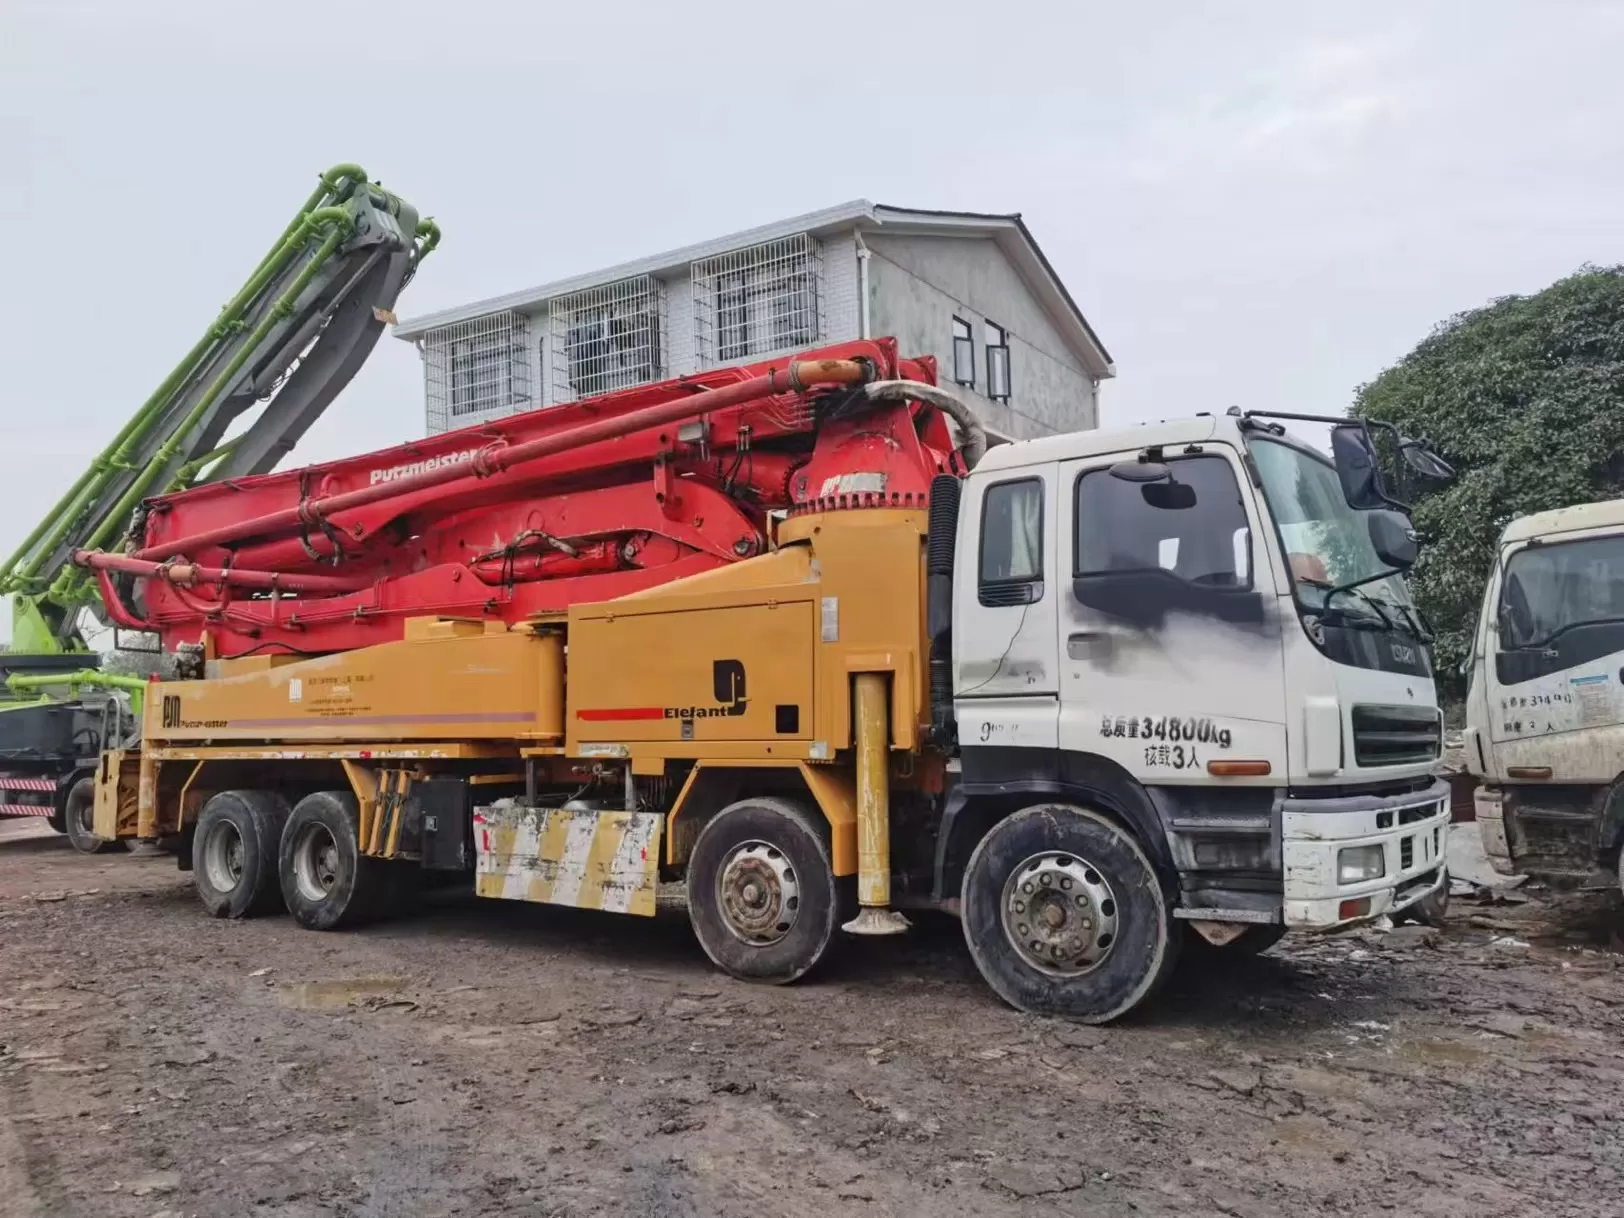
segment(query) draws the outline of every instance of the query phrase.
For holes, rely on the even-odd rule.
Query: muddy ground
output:
[[[854,944],[815,982],[781,990],[741,986],[714,973],[678,914],[649,922],[447,897],[411,919],[335,936],[300,931],[286,918],[230,923],[204,918],[170,858],[75,857],[59,839],[0,834],[0,1215],[256,1216],[615,1215],[1285,1215],[1592,1215],[1624,1213],[1624,957],[1614,953],[1615,900],[1456,903],[1445,932],[1366,932],[1281,947],[1216,975],[1188,976],[1140,1019],[1105,1031],[1054,1024],[1004,1009],[977,978],[952,922],[929,922],[909,939]]]

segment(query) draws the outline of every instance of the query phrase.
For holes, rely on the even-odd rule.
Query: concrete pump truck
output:
[[[1097,1023],[1116,1019],[1152,995],[1186,946],[1254,952],[1289,930],[1333,928],[1405,909],[1443,887],[1448,788],[1432,774],[1442,736],[1426,633],[1401,579],[1417,543],[1385,484],[1369,426],[1331,419],[1334,461],[1286,431],[1293,417],[1238,413],[1004,445],[988,451],[974,414],[935,383],[935,365],[881,338],[630,389],[320,466],[157,497],[122,550],[81,550],[115,621],[202,651],[201,676],[151,685],[140,747],[105,751],[97,773],[94,830],[105,838],[173,839],[208,912],[234,918],[285,907],[303,927],[330,931],[397,908],[427,875],[466,875],[479,895],[651,916],[661,886],[681,884],[695,936],[714,962],[738,979],[795,981],[847,933],[897,934],[914,908],[955,912],[985,981],[1013,1006]]]
[[[93,833],[91,775],[101,748],[131,741],[138,734],[145,678],[105,670],[90,640],[101,607],[93,580],[72,562],[75,551],[119,540],[153,494],[267,472],[286,455],[365,361],[388,320],[397,297],[439,238],[436,226],[351,164],[330,169],[250,277],[196,344],[0,568],[0,592],[13,598],[11,645],[0,657],[0,815],[39,816],[87,853],[115,844]]]

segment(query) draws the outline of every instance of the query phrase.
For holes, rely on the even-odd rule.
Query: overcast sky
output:
[[[401,316],[418,315],[859,197],[915,208],[1020,211],[1114,357],[1120,373],[1102,395],[1105,426],[1231,405],[1333,411],[1449,313],[1543,285],[1586,262],[1624,262],[1624,4],[1589,1],[1151,3],[822,0],[817,4],[446,2],[228,4],[163,0],[0,0],[0,437],[5,455],[0,550],[8,551],[210,323],[329,163],[353,160],[440,221],[446,239],[399,305]],[[414,348],[389,337],[299,450],[306,460],[355,453],[423,434],[421,371]]]

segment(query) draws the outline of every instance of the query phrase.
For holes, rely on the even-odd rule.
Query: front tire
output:
[[[362,855],[357,842],[358,809],[353,795],[341,792],[319,792],[306,796],[293,808],[281,835],[278,870],[282,895],[289,912],[302,927],[324,931],[355,926],[383,915],[391,902],[396,874],[387,862]]]
[[[701,946],[716,965],[740,980],[773,984],[793,983],[817,965],[828,949],[842,910],[844,890],[833,874],[827,831],[821,818],[789,799],[762,797],[731,804],[714,817],[701,830],[688,864],[687,891],[690,920]]]
[[[93,777],[83,777],[73,783],[64,802],[61,831],[65,833],[73,847],[81,853],[94,854],[123,849],[123,842],[99,838],[94,831],[94,805],[95,785]]]
[[[289,815],[286,799],[272,791],[234,790],[217,793],[207,801],[196,823],[191,842],[193,884],[200,900],[210,916],[235,919],[276,912],[281,902],[277,874],[277,852],[283,825]]]
[[[965,873],[961,902],[964,930],[971,954],[987,983],[1009,1005],[1028,1012],[1100,1025],[1119,1018],[1151,997],[1173,971],[1184,936],[1174,935],[1170,907],[1162,880],[1138,843],[1126,830],[1097,811],[1052,803],[1026,809],[995,825],[976,847]]]

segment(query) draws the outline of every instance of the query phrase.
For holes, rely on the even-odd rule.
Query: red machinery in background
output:
[[[202,643],[207,655],[226,657],[268,650],[328,653],[398,639],[408,616],[442,615],[516,621],[575,603],[610,599],[753,556],[767,549],[771,512],[870,506],[925,506],[931,478],[953,466],[950,413],[973,445],[981,443],[979,426],[953,399],[934,390],[934,359],[900,359],[894,339],[847,343],[797,357],[719,369],[509,417],[350,459],[267,475],[224,481],[148,500],[123,553],[81,551],[77,561],[96,570],[102,597],[116,625],[159,632],[166,650]]]

